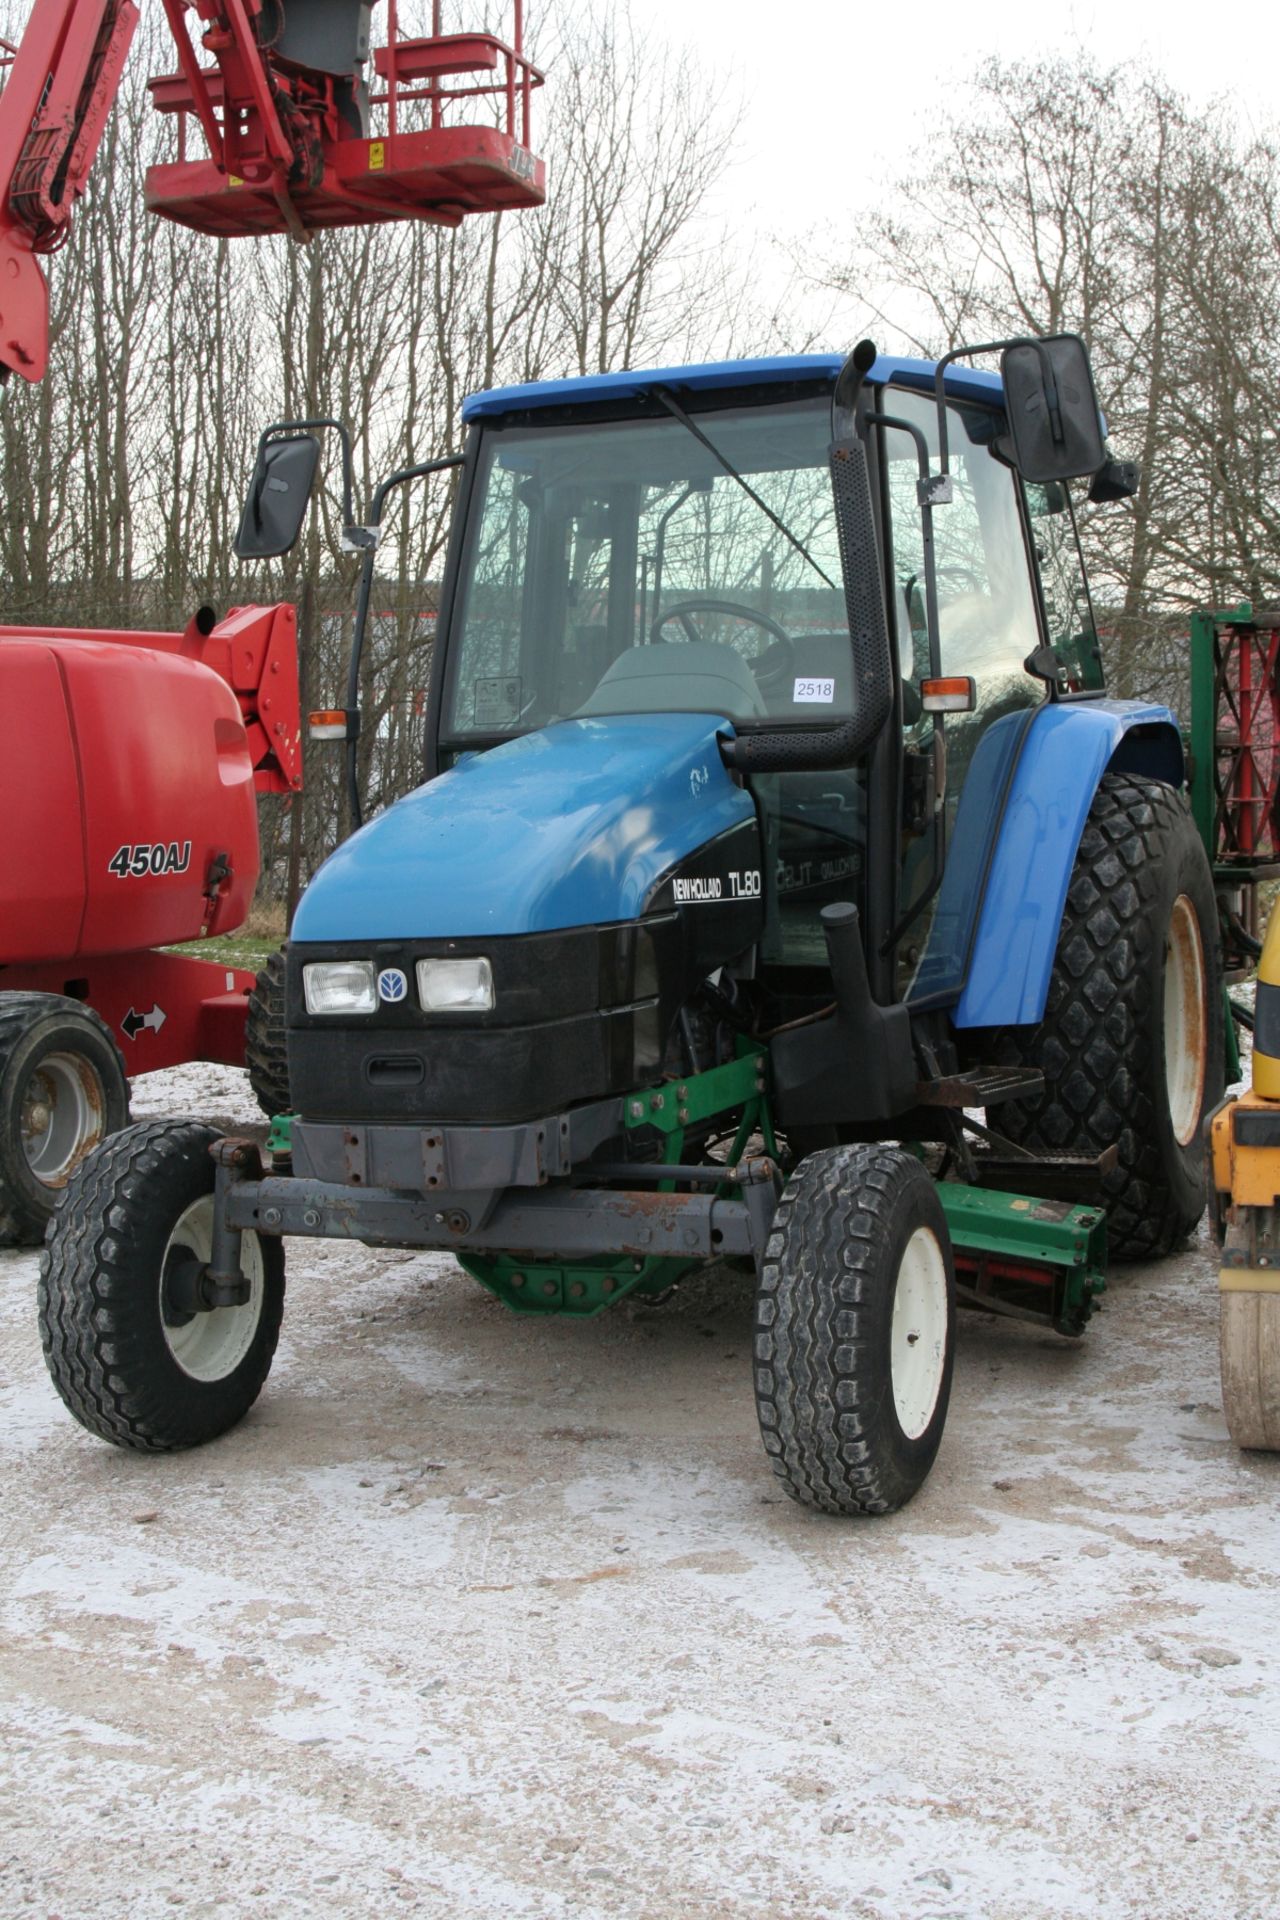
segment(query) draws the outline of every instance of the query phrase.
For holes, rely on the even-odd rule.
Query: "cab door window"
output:
[[[1069,490],[1063,482],[1044,484],[1023,483],[1028,519],[1038,566],[1048,640],[1058,657],[1060,689],[1065,692],[1102,689],[1104,682],[1102,658]]]
[[[884,429],[892,544],[891,573],[904,695],[904,782],[898,902],[897,986],[903,996],[937,991],[940,978],[951,978],[955,954],[968,946],[950,901],[938,891],[933,821],[941,802],[944,851],[950,852],[960,797],[982,741],[994,724],[1040,702],[1044,688],[1022,665],[1040,643],[1037,606],[1015,476],[990,450],[1001,416],[992,408],[951,404],[948,425],[953,500],[933,512],[939,619],[940,673],[973,678],[977,696],[973,713],[946,715],[939,742],[933,716],[920,712],[919,683],[931,670],[926,620],[923,533],[916,493],[917,457],[913,438],[900,429]],[[881,398],[880,411],[915,423],[926,439],[935,468],[938,456],[936,407],[929,397],[888,388]]]

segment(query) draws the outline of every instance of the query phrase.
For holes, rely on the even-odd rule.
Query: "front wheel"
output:
[[[834,1514],[885,1514],[903,1506],[922,1485],[936,1456],[945,1422],[954,1356],[955,1286],[951,1245],[944,1213],[932,1180],[917,1159],[895,1148],[849,1145],[818,1150],[802,1161],[781,1197],[765,1252],[757,1295],[755,1351],[756,1406],[764,1446],[784,1487],[800,1503]]]
[[[199,1302],[198,1270],[212,1255],[215,1169],[209,1150],[218,1137],[215,1129],[193,1122],[149,1122],[131,1126],[96,1150],[75,1174],[55,1216],[43,1256],[38,1291],[39,1323],[52,1382],[70,1411],[89,1431],[120,1446],[147,1451],[175,1450],[207,1442],[235,1424],[255,1402],[272,1363],[283,1311],[284,1265],[280,1241],[248,1231],[241,1235],[240,1266],[249,1286],[245,1302],[208,1309]]]
[[[251,1088],[260,1107],[269,1119],[291,1111],[288,1071],[286,1024],[286,964],[283,950],[276,950],[268,958],[249,994],[245,1038],[246,1065]]]

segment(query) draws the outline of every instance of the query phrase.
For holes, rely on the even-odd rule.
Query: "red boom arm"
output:
[[[0,105],[0,377],[13,369],[33,381],[43,376],[47,358],[47,288],[35,255],[54,251],[66,239],[73,203],[85,185],[113,103],[139,13],[132,0],[38,0],[23,38],[13,55]]]
[[[287,232],[306,240],[315,228],[421,218],[453,226],[469,213],[538,205],[546,193],[544,164],[530,152],[530,94],[544,77],[522,54],[522,0],[517,0],[510,44],[488,33],[443,35],[437,0],[430,39],[401,39],[394,0],[388,0],[388,45],[375,51],[371,69],[386,91],[369,92],[368,6],[364,0],[161,0],[176,42],[180,73],[151,81],[154,106],[177,119],[178,161],[149,168],[145,196],[151,210],[201,231],[226,236]],[[0,385],[13,372],[38,381],[47,365],[48,299],[38,255],[59,248],[99,147],[139,15],[135,0],[37,0],[16,51],[0,41],[0,70],[8,70],[0,101]],[[447,124],[447,110],[459,101],[488,103],[488,122]],[[187,156],[188,120],[200,128],[208,156]],[[385,129],[374,132],[370,110],[385,109]]]

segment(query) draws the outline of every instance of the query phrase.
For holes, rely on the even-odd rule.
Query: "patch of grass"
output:
[[[286,938],[287,920],[284,902],[255,900],[243,927],[235,937],[246,936],[253,941],[266,941],[270,948],[280,947]]]
[[[284,943],[286,932],[286,915],[283,903],[256,899],[244,924],[232,933],[176,945],[166,950],[231,967],[257,972],[261,970],[270,955]]]
[[[257,972],[264,966],[268,957],[280,944],[279,938],[256,938],[244,931],[185,943],[165,950],[232,967]]]

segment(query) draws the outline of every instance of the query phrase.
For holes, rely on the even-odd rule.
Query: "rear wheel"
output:
[[[784,1486],[800,1503],[835,1514],[884,1514],[902,1506],[922,1485],[936,1456],[946,1418],[954,1353],[955,1284],[949,1233],[934,1183],[916,1159],[894,1148],[840,1145],[813,1153],[800,1164],[781,1198],[765,1253],[757,1297],[755,1359],[757,1407],[763,1443]]]
[[[246,1031],[246,1065],[252,1090],[263,1112],[269,1117],[291,1111],[288,1072],[285,1008],[285,955],[278,949],[268,959],[249,995]]]
[[[1238,1448],[1280,1452],[1280,1293],[1270,1290],[1223,1290],[1220,1297],[1220,1357],[1223,1401],[1229,1432]]]
[[[1213,875],[1184,801],[1168,786],[1124,774],[1104,775],[1087,821],[1069,887],[1041,1026],[974,1038],[981,1051],[1041,1069],[1046,1089],[1037,1101],[1009,1103],[988,1115],[997,1130],[1032,1149],[1100,1155],[1113,1145],[1119,1150],[1115,1170],[1104,1179],[1110,1253],[1124,1259],[1154,1258],[1169,1252],[1196,1226],[1205,1208],[1203,1118],[1221,1096],[1223,1080],[1222,991]]]
[[[80,1163],[96,1144],[129,1121],[128,1086],[123,1061],[107,1026],[96,1012],[75,999],[45,993],[4,993],[0,995],[0,1245],[39,1245],[59,1195]]]
[[[199,1300],[199,1268],[212,1254],[215,1170],[209,1149],[219,1136],[214,1129],[194,1122],[147,1122],[130,1127],[97,1150],[76,1173],[57,1212],[42,1261],[38,1295],[41,1334],[51,1378],[69,1410],[90,1431],[118,1445],[151,1452],[199,1445],[233,1426],[255,1401],[271,1367],[283,1311],[284,1269],[281,1242],[246,1230],[240,1237],[240,1267],[249,1285],[244,1303],[205,1309]]]

